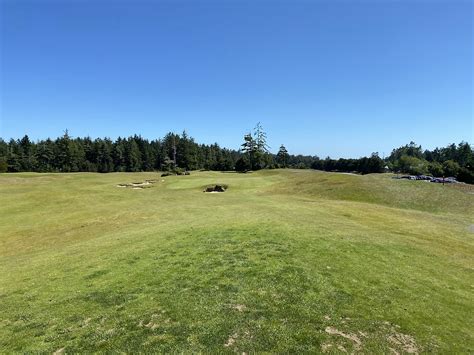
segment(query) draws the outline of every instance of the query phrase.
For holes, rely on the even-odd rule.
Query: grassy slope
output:
[[[323,349],[372,352],[405,351],[416,348],[420,351],[474,352],[473,321],[473,235],[468,229],[473,222],[474,190],[421,182],[391,180],[388,175],[355,176],[307,171],[266,171],[245,175],[226,173],[195,173],[190,176],[168,177],[149,190],[117,189],[116,184],[155,178],[158,174],[28,174],[0,175],[0,348],[6,351],[102,350],[251,351],[319,351]],[[204,194],[201,187],[211,183],[227,183],[230,188],[225,194]],[[336,330],[347,335],[332,334]]]

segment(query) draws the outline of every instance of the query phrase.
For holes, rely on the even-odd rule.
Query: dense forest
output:
[[[291,155],[282,144],[277,154],[270,153],[266,141],[266,135],[259,123],[252,133],[245,134],[240,150],[234,150],[220,147],[217,143],[209,145],[196,143],[185,131],[180,135],[168,132],[162,139],[149,140],[137,135],[126,138],[119,137],[114,141],[108,138],[72,138],[67,131],[60,137],[54,140],[49,139],[32,142],[27,135],[20,139],[6,141],[0,138],[0,172],[108,172],[168,171],[187,170],[247,171],[268,168],[309,168],[328,171],[355,172],[364,174],[388,171],[412,174],[429,174],[433,176],[452,176],[463,182],[474,183],[474,153],[470,144],[463,142],[432,150],[424,150],[413,142],[402,147],[394,149],[388,157],[383,159],[375,152],[371,156],[354,159],[321,159],[317,156]]]

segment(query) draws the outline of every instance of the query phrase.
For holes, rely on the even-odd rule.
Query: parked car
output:
[[[448,177],[446,178],[434,178],[430,181],[437,183],[459,183],[456,178],[452,177]]]
[[[458,183],[457,179],[454,177],[447,177],[446,179],[445,177],[445,182],[454,183]]]
[[[424,175],[417,175],[416,178],[418,180],[423,180],[430,181],[434,178],[432,176]]]

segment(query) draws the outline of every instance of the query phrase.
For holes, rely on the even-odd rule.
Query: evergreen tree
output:
[[[252,168],[256,170],[261,169],[266,167],[266,163],[270,160],[268,156],[270,147],[267,144],[267,136],[260,122],[259,121],[254,129],[254,134],[255,150],[252,164],[253,164]]]
[[[60,172],[70,172],[72,167],[72,161],[71,142],[67,128],[63,136],[63,137],[57,139],[55,143],[55,165]]]
[[[98,172],[97,165],[97,159],[98,161],[97,155],[98,149],[96,139],[94,142],[90,137],[86,137],[82,139],[78,139],[78,144],[80,145],[81,151],[82,160],[80,163],[82,171],[94,172]]]
[[[288,166],[288,162],[289,156],[288,152],[285,146],[282,144],[279,149],[278,153],[277,154],[277,162],[280,166],[281,167],[285,168]]]
[[[8,165],[6,156],[0,156],[0,173],[6,173],[8,170]]]
[[[254,129],[254,134],[249,133],[244,136],[244,142],[241,146],[241,151],[246,154],[250,165],[252,170],[256,170],[264,168],[271,159],[269,156],[268,146],[266,141],[267,137],[265,132],[262,126],[259,121]]]
[[[50,172],[54,170],[54,144],[49,138],[45,141],[39,142],[37,146],[36,153],[36,159],[37,163],[38,171],[43,172]]]
[[[246,172],[251,169],[251,166],[248,155],[243,155],[236,161],[235,166],[235,170],[238,172]]]
[[[264,153],[268,153],[270,148],[267,144],[267,136],[265,131],[264,131],[262,126],[260,122],[259,121],[254,129],[254,139],[256,144],[256,148],[258,152]]]
[[[25,135],[18,143],[19,149],[20,171],[35,171],[36,161],[34,153],[34,146],[29,139],[28,135]]]
[[[97,141],[97,166],[98,172],[105,173],[114,171],[114,166],[112,154],[112,142],[106,138],[106,139]]]
[[[150,143],[150,147],[153,155],[153,169],[158,170],[162,169],[161,168],[161,164],[163,163],[164,159],[162,155],[162,148],[161,141],[159,140],[155,140]]]
[[[177,143],[179,143],[179,136],[175,134],[170,132],[170,133],[166,134],[164,138],[163,139],[163,157],[167,156],[168,157],[172,160],[174,169],[177,165]]]
[[[112,156],[114,164],[114,171],[121,172],[126,171],[127,169],[127,162],[126,158],[127,150],[127,144],[126,140],[121,138],[122,137],[118,137],[113,147]]]
[[[182,136],[181,136],[177,145],[177,165],[187,170],[194,170],[198,168],[197,161],[197,146],[192,138],[187,135],[186,131],[183,131]]]
[[[13,139],[10,139],[8,147],[7,158],[8,172],[20,172],[22,167],[21,164],[21,151],[19,146],[17,142]]]
[[[0,173],[4,173],[8,171],[7,155],[8,149],[8,145],[1,137],[0,139]]]
[[[253,168],[255,159],[255,155],[257,150],[257,145],[251,133],[249,133],[244,136],[244,142],[241,146],[241,151],[245,154],[247,155],[247,159],[249,163],[251,169]]]
[[[127,171],[133,172],[137,172],[141,170],[142,163],[141,154],[141,153],[136,142],[133,138],[130,138],[127,145],[126,156]]]
[[[69,146],[70,162],[70,170],[71,172],[75,172],[84,171],[85,152],[82,146],[80,138],[75,140],[70,140],[68,146]]]

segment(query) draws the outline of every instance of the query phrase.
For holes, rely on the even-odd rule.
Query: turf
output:
[[[79,351],[248,352],[260,351],[279,352],[457,352],[472,353],[474,349],[473,323],[474,189],[469,186],[452,186],[413,181],[394,180],[387,174],[359,176],[302,170],[276,170],[244,174],[208,172],[195,172],[188,176],[161,177],[156,173],[68,174],[0,174],[0,348],[4,352],[56,351],[75,352]],[[146,189],[117,188],[117,184],[143,181],[157,178],[157,183]],[[227,184],[226,193],[204,194],[202,188],[212,184]]]

